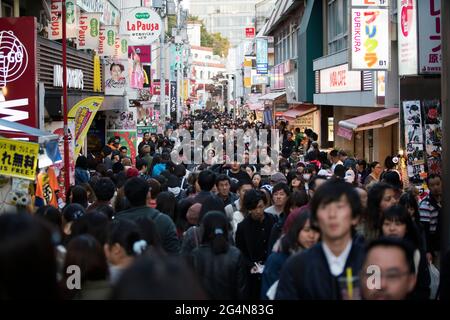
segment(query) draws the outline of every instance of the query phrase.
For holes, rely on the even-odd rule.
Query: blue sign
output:
[[[257,74],[264,74],[262,75],[268,74],[268,63],[257,63]]]

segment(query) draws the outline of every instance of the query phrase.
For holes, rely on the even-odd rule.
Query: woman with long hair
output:
[[[319,230],[311,224],[309,209],[299,213],[285,235],[280,238],[279,246],[275,246],[273,252],[268,256],[262,277],[261,294],[261,299],[266,299],[273,296],[276,285],[272,289],[273,293],[268,292],[271,288],[279,279],[282,267],[286,261],[292,254],[300,252],[311,247],[318,242],[320,235]],[[296,214],[295,211],[300,211],[300,208],[295,210],[292,214]]]
[[[209,298],[217,300],[225,300],[246,299],[248,295],[247,272],[244,260],[240,250],[230,244],[229,239],[228,222],[225,215],[221,212],[210,211],[206,214],[201,222],[201,226],[203,233],[201,241],[201,245],[192,251],[190,258],[193,267],[201,281],[203,287]]]

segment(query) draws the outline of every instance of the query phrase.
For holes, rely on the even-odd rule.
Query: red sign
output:
[[[253,27],[247,27],[249,28],[245,28],[246,36],[246,38],[254,38],[255,36],[255,28]]]
[[[353,131],[349,129],[339,126],[338,129],[337,135],[344,138],[348,140],[351,140],[353,135]]]
[[[150,93],[153,95],[160,95],[161,93],[161,84],[159,80],[155,81],[153,81],[151,85],[151,89]],[[165,91],[166,95],[169,95],[169,81],[166,80],[165,87],[166,90]]]
[[[36,35],[37,25],[35,17],[21,17],[19,18],[0,18],[0,111],[0,118],[7,121],[16,122],[32,127],[38,128],[37,87],[36,54]],[[0,127],[1,132],[7,131],[11,132],[10,129]],[[10,135],[1,133],[8,137]],[[16,133],[13,137],[18,137]]]

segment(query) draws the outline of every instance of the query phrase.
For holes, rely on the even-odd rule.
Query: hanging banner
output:
[[[91,13],[101,13],[100,22],[105,25],[118,25],[120,18],[120,11],[112,4],[107,0],[77,0],[77,5],[86,12]]]
[[[105,95],[124,95],[127,87],[128,77],[128,60],[118,60],[113,62],[105,64],[104,68],[105,90]]]
[[[398,22],[398,52],[399,72],[399,76],[410,75],[416,75],[418,70],[418,61],[417,26],[417,11],[416,0],[398,0],[397,10]]]
[[[98,51],[98,55],[101,57],[113,57],[115,52],[115,47],[117,31],[117,27],[115,26],[100,26],[99,32]]]
[[[382,8],[365,9],[351,8],[351,48],[350,52],[351,58],[351,70],[389,70],[390,64],[390,45],[389,22],[389,10]]]
[[[36,47],[36,31],[37,25],[35,17],[21,17],[19,18],[0,18],[0,118],[7,121],[16,122],[32,127],[37,128],[38,124],[37,95]],[[0,126],[4,136],[9,136],[7,132],[12,130]],[[15,139],[22,136],[14,133]]]
[[[62,1],[60,0],[51,0],[50,3],[50,20],[48,32],[48,38],[51,40],[58,40],[62,39]]]
[[[268,74],[268,39],[264,38],[257,38],[256,41],[256,60],[257,74]]]
[[[89,97],[77,103],[68,113],[68,117],[74,120],[75,124],[75,148],[74,153],[75,157],[79,154],[90,126],[98,110],[103,102],[104,97]]]
[[[152,43],[158,39],[161,33],[161,26],[162,22],[161,18],[157,12],[150,8],[138,7],[139,8],[125,10],[120,25],[120,34],[130,36],[130,42],[137,45],[139,44],[148,45]]]
[[[114,57],[113,55],[114,60],[126,60],[128,57],[129,50],[128,41],[128,37],[126,36],[122,36],[117,34],[115,42],[115,46]]]
[[[101,72],[100,57],[97,55],[95,55],[94,58],[94,72],[93,91],[96,92],[100,92],[102,91],[101,78]]]
[[[131,131],[117,130],[108,130],[106,136],[106,140],[109,141],[109,139],[117,137],[120,139],[120,146],[124,146],[127,147],[127,155],[131,160],[133,165],[135,165],[137,152],[136,147],[137,139],[137,135],[136,130]]]
[[[78,18],[80,11],[79,7],[77,6],[76,5],[76,0],[66,0],[66,37],[69,38],[77,38],[78,36]]]
[[[86,49],[97,50],[99,43],[99,35],[100,21],[99,21],[101,14],[99,13],[80,13],[78,21],[78,25],[77,48],[80,49]]]
[[[0,138],[0,174],[2,175],[26,179],[31,180],[35,180],[36,171],[39,153],[39,144],[35,143],[18,141],[5,138]]]
[[[176,81],[170,81],[170,111],[172,119],[176,119],[177,107],[177,83]]]
[[[419,39],[419,73],[424,74],[441,74],[441,16],[441,0],[424,0],[418,2],[418,21],[419,33],[418,31]]]

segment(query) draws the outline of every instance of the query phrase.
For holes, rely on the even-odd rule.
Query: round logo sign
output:
[[[161,33],[161,29],[162,21],[158,13],[152,9],[144,7],[140,7],[134,9],[128,10],[124,15],[121,21],[120,28],[120,34],[129,36],[130,43],[136,44],[149,45],[158,39]]]
[[[19,78],[23,75],[28,65],[28,55],[27,51],[25,47],[18,38],[14,35],[13,31],[0,31],[0,88],[5,87],[9,82],[13,82]]]

